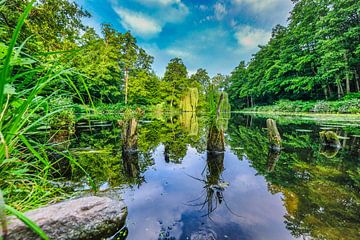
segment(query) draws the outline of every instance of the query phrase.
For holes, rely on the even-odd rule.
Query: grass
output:
[[[55,174],[60,171],[55,167],[59,160],[50,159],[49,153],[56,153],[64,160],[69,161],[72,167],[85,171],[72,156],[59,150],[48,141],[40,141],[34,138],[31,133],[35,132],[39,127],[56,119],[59,115],[64,117],[69,114],[60,114],[74,107],[71,103],[57,108],[48,108],[48,103],[60,95],[58,91],[52,89],[53,83],[62,82],[68,83],[70,88],[74,88],[68,73],[72,72],[55,61],[49,62],[43,62],[29,56],[23,57],[22,50],[26,44],[26,40],[17,47],[17,41],[22,27],[35,1],[31,1],[20,17],[12,36],[11,40],[8,44],[2,43],[0,47],[6,48],[6,54],[2,60],[0,57],[0,149],[0,190],[1,194],[0,205],[0,218],[2,229],[6,230],[5,212],[15,216],[22,221],[42,238],[47,239],[46,235],[33,222],[20,212],[43,205],[51,201],[55,201],[63,198],[67,195],[63,190],[53,186],[52,181],[56,180]],[[74,93],[65,93],[71,97],[80,92],[75,89]],[[95,186],[86,172],[91,186]],[[53,92],[47,95],[44,91]]]

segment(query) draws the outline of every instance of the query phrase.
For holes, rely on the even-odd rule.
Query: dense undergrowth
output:
[[[18,43],[17,38],[33,5],[29,4],[19,19],[10,42],[0,42],[0,111],[0,190],[3,194],[6,210],[15,215],[26,222],[26,218],[17,210],[23,211],[37,207],[52,201],[56,201],[66,196],[65,191],[53,184],[61,179],[58,168],[59,162],[66,161],[74,168],[83,169],[69,153],[59,148],[59,144],[53,140],[59,132],[71,132],[74,121],[74,116],[72,112],[74,105],[69,99],[82,97],[74,91],[57,90],[54,86],[61,84],[73,86],[69,76],[75,73],[63,66],[53,58],[46,61],[40,60],[39,56],[33,57],[23,52],[27,42]],[[26,223],[41,235],[41,230],[37,229],[30,221]],[[51,130],[44,136],[44,129]]]
[[[273,105],[259,106],[244,109],[244,111],[272,112],[298,112],[321,113],[330,113],[351,114],[355,114],[360,113],[360,99],[356,98],[350,99],[344,98],[343,100],[333,101],[303,101],[297,100],[299,101],[282,100],[277,102]]]

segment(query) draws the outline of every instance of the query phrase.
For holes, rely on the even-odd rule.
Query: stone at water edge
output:
[[[124,226],[127,214],[127,208],[123,202],[104,197],[86,197],[67,201],[30,211],[24,214],[33,221],[48,235],[49,239],[55,240],[86,239],[100,239],[104,237],[109,237],[116,233],[120,228]],[[19,220],[13,217],[8,218],[9,226],[9,232],[7,240],[19,240],[28,239],[26,240],[41,239]]]

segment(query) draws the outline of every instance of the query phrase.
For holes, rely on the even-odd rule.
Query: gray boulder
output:
[[[99,239],[111,236],[117,232],[120,228],[124,226],[127,214],[127,208],[123,202],[104,197],[86,197],[67,201],[30,211],[24,214],[33,221],[48,235],[49,239],[59,240],[82,239]],[[6,240],[21,240],[25,239],[29,240],[38,239],[40,238],[19,220],[13,217],[8,218],[9,223],[8,228],[9,232]]]

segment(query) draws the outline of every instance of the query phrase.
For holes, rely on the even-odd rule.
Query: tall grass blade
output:
[[[11,71],[11,66],[10,64],[15,45],[19,35],[22,27],[25,22],[25,20],[28,16],[32,8],[33,4],[36,0],[32,0],[27,6],[22,14],[19,19],[16,27],[13,33],[7,52],[7,54],[4,61],[3,68],[0,74],[0,109],[2,109],[2,107],[4,99],[4,91],[7,80]]]

